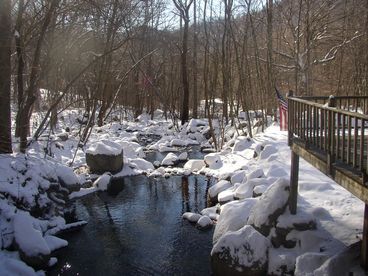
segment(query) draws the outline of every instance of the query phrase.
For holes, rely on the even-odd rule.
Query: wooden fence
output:
[[[368,96],[311,97],[295,97],[288,95],[288,143],[292,150],[291,163],[290,190],[290,213],[295,214],[297,210],[297,200],[299,165],[299,156],[303,158],[360,199],[365,202],[361,259],[362,266],[366,269],[368,268],[368,149]]]

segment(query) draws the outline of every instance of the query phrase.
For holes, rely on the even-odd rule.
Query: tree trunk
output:
[[[11,42],[12,38],[11,15],[11,0],[1,0],[0,3],[0,71],[0,153],[12,153],[11,134],[11,117],[10,104],[11,82]]]
[[[17,102],[18,112],[21,108],[24,95],[24,80],[23,76],[25,63],[24,61],[23,52],[23,20],[24,4],[24,0],[20,0],[18,6],[18,12],[16,22],[15,31],[17,32],[15,36],[15,41],[17,57],[18,64],[17,65],[17,85],[16,89],[17,93]],[[15,134],[16,137],[20,137],[19,136],[20,129],[17,124]]]
[[[26,95],[26,100],[22,101],[22,105],[20,110],[18,110],[17,121],[17,127],[19,128],[20,144],[20,151],[25,152],[27,145],[27,137],[29,133],[30,125],[30,119],[32,112],[33,106],[36,100],[37,96],[37,92],[39,81],[40,62],[41,56],[41,50],[43,45],[46,32],[50,23],[55,10],[60,0],[53,0],[46,14],[42,25],[40,34],[37,43],[34,54],[31,68],[29,86]]]

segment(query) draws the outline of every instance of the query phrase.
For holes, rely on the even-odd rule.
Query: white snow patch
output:
[[[119,144],[115,142],[106,140],[100,140],[102,141],[98,141],[89,146],[89,147],[86,151],[86,153],[88,153],[92,155],[102,154],[105,155],[112,155],[116,156],[121,154],[123,147]]]

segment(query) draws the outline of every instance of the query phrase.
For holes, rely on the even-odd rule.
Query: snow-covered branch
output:
[[[348,40],[346,39],[345,38],[343,42],[337,45],[336,45],[329,50],[322,59],[320,59],[314,60],[313,64],[320,64],[328,62],[334,60],[339,49],[344,46],[350,43],[354,40],[362,36],[363,36],[363,34],[360,34],[356,35]]]

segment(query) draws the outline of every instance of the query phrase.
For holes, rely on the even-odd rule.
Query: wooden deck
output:
[[[368,96],[313,97],[295,97],[288,95],[288,143],[292,150],[291,175],[290,181],[291,185],[290,208],[291,213],[295,215],[297,208],[297,199],[299,164],[299,157],[303,158],[357,197],[366,203],[364,216],[362,250],[361,258],[363,266],[367,269],[368,265],[368,146],[368,103]]]

